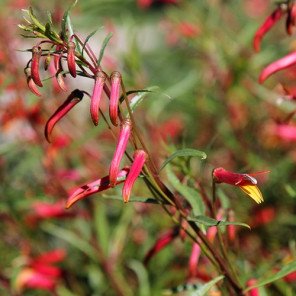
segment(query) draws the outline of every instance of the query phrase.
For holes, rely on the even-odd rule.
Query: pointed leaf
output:
[[[45,26],[41,24],[37,18],[35,16],[33,12],[32,6],[31,8],[30,6],[28,13],[30,17],[33,22],[38,28],[44,32],[45,30]]]
[[[73,36],[73,31],[71,22],[69,16],[69,14],[72,8],[77,4],[78,0],[75,0],[68,8],[65,12],[63,16],[61,25],[62,33],[62,38],[66,41],[68,41],[67,28],[68,27],[70,37],[72,34]]]
[[[84,52],[84,49],[87,43],[92,36],[97,32],[99,28],[95,30],[88,35],[85,40],[82,47],[82,56]]]
[[[98,60],[97,61],[98,66],[100,66],[101,61],[103,57],[105,49],[109,42],[112,37],[113,34],[111,33],[109,33],[105,38],[103,41],[99,56]]]
[[[133,113],[136,108],[150,92],[152,92],[158,88],[159,87],[153,86],[146,89],[147,90],[142,90],[135,96],[134,96],[130,102],[130,107]]]
[[[147,296],[151,295],[149,280],[149,276],[148,275],[147,270],[142,263],[142,262],[135,260],[131,260],[128,265],[135,273],[137,276],[139,284],[138,286],[139,288],[137,295],[142,296]]]
[[[209,282],[205,284],[200,288],[191,295],[193,296],[204,296],[208,295],[208,292],[216,283],[224,278],[224,276],[219,276]]]
[[[52,19],[52,15],[50,11],[47,11],[47,15],[48,21],[50,25],[53,25]]]
[[[189,148],[185,148],[185,149],[178,150],[171,155],[171,156],[167,158],[161,166],[160,169],[160,171],[169,163],[174,159],[177,157],[198,157],[202,160],[206,159],[207,157],[206,153],[198,150]]]
[[[254,288],[264,286],[277,280],[280,279],[293,272],[296,271],[296,260],[295,260],[282,267],[282,269],[275,274],[266,279],[260,280],[258,281],[256,285],[249,287],[243,291],[246,292]]]
[[[192,211],[195,216],[199,215],[204,214],[205,208],[205,207],[199,194],[198,191],[184,184],[182,184],[172,170],[170,166],[168,166],[167,169],[167,175],[169,180],[175,189],[188,201],[192,208]]]
[[[194,216],[189,218],[189,221],[193,221],[201,224],[208,227],[215,226],[226,226],[230,225],[241,226],[251,229],[249,225],[245,223],[239,222],[233,222],[217,220],[207,216],[201,215],[197,215],[199,216]]]
[[[159,204],[159,203],[156,199],[147,197],[131,196],[129,200],[129,202],[139,202],[151,204]],[[110,195],[102,194],[102,197],[105,199],[116,200],[122,202],[122,196],[120,195]]]
[[[41,227],[44,231],[69,243],[76,248],[91,258],[92,260],[97,261],[97,252],[86,240],[82,240],[80,236],[73,232],[59,226],[57,226],[51,223],[44,223]]]

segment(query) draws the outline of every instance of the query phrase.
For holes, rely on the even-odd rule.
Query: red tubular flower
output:
[[[110,180],[109,176],[106,176],[102,178],[95,181],[82,186],[75,190],[68,198],[66,203],[66,207],[67,209],[71,207],[74,203],[91,195],[105,190],[111,188]],[[123,182],[124,182],[129,170],[128,168],[125,168],[119,172],[117,178],[117,179],[115,184],[117,185]]]
[[[247,296],[260,296],[259,291],[259,289],[257,288],[252,288],[254,289],[250,289],[247,293]],[[249,279],[247,282],[247,287],[249,287],[253,286],[257,284],[257,280],[253,278],[254,279]]]
[[[41,47],[37,46],[34,46],[32,49],[32,53],[31,70],[31,75],[33,80],[38,86],[42,87],[43,85],[40,78],[39,71],[39,63],[42,51]]]
[[[43,254],[34,259],[34,264],[38,263],[49,264],[53,263],[57,263],[65,259],[66,254],[65,250],[61,249],[56,249],[51,251],[50,251]]]
[[[117,178],[121,161],[127,146],[131,132],[132,124],[130,120],[126,119],[122,125],[121,128],[115,152],[112,159],[109,171],[110,183],[112,187],[115,185]]]
[[[111,74],[110,80],[111,78],[111,85],[110,98],[109,113],[110,119],[113,125],[116,126],[117,126],[118,111],[118,107],[120,95],[121,78],[121,74],[119,72],[115,71]]]
[[[75,50],[76,46],[74,42],[73,41],[69,41],[68,43],[67,58],[67,63],[70,75],[75,78],[76,76],[76,71],[75,54]]]
[[[177,237],[179,233],[179,229],[178,227],[174,227],[174,228],[169,230],[160,236],[155,243],[153,247],[149,250],[144,259],[144,264],[147,265],[151,258],[154,256],[168,245]]]
[[[265,225],[271,222],[275,219],[276,215],[276,211],[277,212],[275,208],[270,206],[271,207],[268,207],[257,209],[252,213],[252,217],[250,225],[252,228]]]
[[[278,124],[274,129],[274,134],[280,138],[282,140],[288,142],[295,142],[296,140],[296,126],[294,125],[282,124]]]
[[[104,72],[100,71],[96,74],[95,81],[95,83],[93,91],[91,98],[90,111],[92,120],[95,125],[98,125],[99,115],[99,106],[102,94],[102,93],[106,78],[106,74]]]
[[[63,47],[62,45],[57,45],[56,47],[56,51],[54,55],[54,65],[56,70],[59,70],[60,68],[60,64],[62,55]]]
[[[62,272],[60,268],[52,265],[53,263],[57,263],[63,260],[66,254],[64,250],[60,249],[58,249],[45,253],[38,257],[34,259],[29,259],[27,266],[19,273],[16,279],[16,290],[20,293],[25,289],[39,289],[46,290],[52,292],[55,290],[58,281],[62,274]]]
[[[26,68],[25,70],[25,74],[27,79],[27,83],[28,87],[32,93],[38,96],[41,96],[41,94],[38,89],[36,84],[32,78],[31,73],[31,68]]]
[[[257,180],[250,174],[241,174],[235,173],[228,171],[223,168],[220,167],[213,170],[213,180],[217,183],[224,183],[239,187],[239,188],[252,198],[254,200],[258,203],[264,202],[263,201],[263,197],[260,191],[256,185],[257,185]],[[253,173],[252,175],[255,175],[264,173],[268,173],[268,171],[264,172]]]
[[[254,38],[253,42],[253,46],[256,52],[259,52],[260,50],[261,41],[266,33],[279,21],[283,14],[283,11],[280,6],[278,8],[273,11],[273,12],[265,21],[259,28],[256,32]]]
[[[127,177],[122,190],[122,191],[123,200],[126,204],[129,200],[132,188],[136,180],[140,174],[147,158],[147,153],[143,150],[136,150],[133,156],[134,160]]]
[[[262,70],[262,71],[259,77],[259,83],[263,83],[269,76],[279,71],[294,65],[296,64],[296,52],[293,52],[276,61],[270,64]]]
[[[198,243],[195,242],[194,244],[193,242],[191,254],[189,261],[189,278],[195,278],[198,272],[197,267],[199,259],[201,253],[201,249]]]
[[[44,220],[51,219],[71,218],[75,216],[75,213],[69,213],[69,212],[65,210],[64,203],[63,201],[59,201],[54,203],[42,202],[36,202],[32,205],[32,209],[30,213],[26,216],[26,222],[28,225],[33,227],[39,223]]]
[[[78,103],[82,100],[83,96],[83,92],[77,89],[71,93],[65,101],[54,113],[49,119],[46,124],[45,129],[45,136],[48,142],[50,142],[50,136],[53,129],[53,128],[58,121],[62,118]]]

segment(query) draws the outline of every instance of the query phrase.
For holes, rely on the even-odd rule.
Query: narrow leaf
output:
[[[194,189],[184,184],[182,184],[172,170],[170,166],[168,166],[167,169],[167,175],[169,180],[173,186],[190,204],[191,205],[194,216],[198,216],[199,215],[204,214],[205,208],[201,198],[197,190]]]
[[[178,150],[171,155],[171,156],[167,158],[161,166],[160,169],[161,170],[169,163],[174,159],[177,157],[198,157],[202,160],[206,159],[207,157],[206,153],[198,150],[189,148],[185,148],[185,149]]]
[[[150,91],[147,89],[142,90],[131,90],[126,92],[126,95],[129,96],[131,94],[139,93],[143,93],[152,92]],[[121,104],[124,100],[124,96],[122,94],[119,100]]]
[[[142,262],[135,260],[131,260],[128,265],[135,273],[137,276],[139,284],[138,286],[139,288],[137,295],[142,296],[147,296],[151,295],[150,287],[149,282],[149,277],[147,273],[147,270],[142,263]]]
[[[83,55],[85,47],[90,38],[99,30],[97,29],[95,30],[88,35],[85,40],[82,47],[82,55]]]
[[[208,295],[208,292],[216,283],[224,278],[224,276],[219,276],[217,277],[211,281],[205,284],[195,292],[191,295],[194,296],[204,296]]]
[[[44,32],[45,30],[45,26],[41,24],[37,18],[35,16],[33,12],[32,6],[31,8],[30,6],[28,13],[30,17],[33,22],[38,28]]]
[[[197,215],[199,216],[190,217],[189,220],[192,221],[196,222],[208,227],[215,226],[226,226],[230,225],[241,226],[251,229],[249,225],[245,223],[240,222],[236,222],[222,221],[214,219],[213,218],[202,215]]]
[[[111,33],[109,33],[105,38],[102,44],[102,46],[100,52],[99,57],[97,61],[98,66],[100,66],[101,61],[103,57],[105,49],[109,42],[112,37],[113,34]]]
[[[50,25],[53,25],[52,19],[52,15],[50,11],[47,11],[47,15],[48,21]]]
[[[69,19],[69,14],[71,9],[77,4],[78,0],[75,0],[68,8],[65,12],[63,16],[61,25],[62,33],[62,38],[66,41],[68,41],[67,29],[67,25],[68,26],[70,37],[73,33],[73,29],[72,28],[71,21]]]
[[[282,267],[282,269],[275,274],[266,279],[265,279],[258,281],[256,285],[249,287],[248,288],[243,291],[246,292],[254,288],[264,286],[273,282],[284,277],[289,274],[295,271],[296,271],[296,260],[295,260]]]
[[[45,223],[41,226],[44,231],[69,243],[76,248],[91,258],[92,260],[97,261],[97,253],[95,249],[88,243],[76,234],[70,231],[63,228],[50,223]]]
[[[130,196],[129,202],[139,202],[153,204],[159,204],[159,203],[156,199],[147,197]],[[115,200],[123,202],[122,201],[122,196],[120,195],[110,195],[102,194],[102,197],[105,199]]]

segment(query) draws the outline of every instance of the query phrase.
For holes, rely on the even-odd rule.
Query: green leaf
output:
[[[201,215],[197,215],[199,216],[194,216],[189,218],[189,219],[187,220],[196,222],[208,227],[215,226],[226,226],[230,225],[241,226],[251,229],[249,225],[245,223],[239,222],[233,222],[217,220],[207,216]]]
[[[147,89],[142,90],[131,90],[126,92],[126,95],[129,96],[130,94],[141,93],[148,93],[152,91],[150,91]],[[124,100],[124,96],[122,94],[119,100],[121,104]],[[153,87],[152,85],[151,89]]]
[[[267,278],[268,279],[259,280],[256,285],[249,287],[243,291],[246,292],[254,288],[264,286],[273,282],[284,277],[292,272],[296,271],[296,260],[295,260],[282,267],[282,269],[275,274]]]
[[[63,228],[50,223],[44,223],[41,227],[43,230],[49,233],[54,236],[59,238],[67,242],[88,256],[93,260],[96,261],[98,260],[97,256],[97,252],[87,241],[83,240],[82,240],[80,236],[70,231]]]
[[[53,25],[52,19],[52,15],[50,11],[47,11],[47,15],[48,21],[50,25]]]
[[[110,231],[108,222],[107,217],[107,212],[106,210],[107,208],[105,203],[95,203],[94,206],[94,211],[95,215],[94,216],[94,220],[93,224],[96,232],[96,237],[98,241],[102,248],[102,250],[105,256],[107,256],[108,252],[109,244],[109,235]]]
[[[193,293],[192,292],[192,296],[200,296],[209,295],[207,294],[208,292],[216,283],[224,278],[224,276],[219,276],[209,282],[203,285],[203,286]]]
[[[190,284],[180,285],[171,289],[168,289],[163,291],[163,295],[169,295],[178,294],[186,291],[191,293],[185,295],[196,296],[204,296],[208,295],[209,290],[214,286],[215,286],[216,283],[224,278],[224,276],[218,276],[209,282],[203,285],[199,284]]]
[[[147,89],[140,92],[135,96],[134,96],[130,102],[130,107],[133,113],[136,108],[143,100],[147,95],[157,89],[159,87],[153,86],[148,88]]]
[[[167,175],[170,182],[173,186],[190,204],[191,205],[194,216],[198,216],[199,215],[204,214],[205,208],[205,207],[201,198],[197,190],[194,189],[184,184],[182,184],[172,170],[170,166],[168,166],[167,169]]]
[[[105,38],[103,41],[99,56],[98,60],[97,61],[98,66],[100,66],[101,61],[103,57],[105,49],[108,43],[112,37],[113,34],[111,33],[109,33]]]
[[[133,220],[134,214],[134,207],[125,207],[121,214],[120,218],[115,228],[111,234],[110,236],[112,239],[110,243],[110,250],[109,248],[110,253],[108,254],[112,254],[115,258],[120,254],[122,254],[124,246],[125,246],[128,239],[127,233],[129,233],[129,228]]]
[[[46,23],[45,28],[45,33],[43,33],[47,36],[50,36],[51,34],[51,27],[50,23]]]
[[[99,28],[95,30],[88,35],[85,40],[82,47],[82,54],[81,52],[82,56],[84,52],[84,49],[87,43],[92,36],[97,32]]]
[[[45,30],[45,26],[41,24],[37,18],[35,16],[33,12],[32,6],[31,8],[30,6],[28,13],[30,17],[33,22],[40,30],[44,32]]]
[[[147,273],[147,269],[144,266],[142,262],[135,260],[131,260],[128,264],[129,268],[133,270],[137,276],[139,284],[138,286],[139,288],[137,295],[142,296],[150,296],[151,294],[149,282],[149,277]]]
[[[140,202],[144,203],[159,204],[159,203],[156,199],[147,197],[143,197],[131,196],[129,200],[129,202]],[[122,196],[118,195],[108,195],[104,194],[101,196],[105,199],[108,199],[115,200],[123,202]]]
[[[68,27],[70,37],[72,34],[73,36],[73,30],[71,22],[69,15],[70,12],[73,7],[77,4],[78,0],[75,0],[68,8],[65,12],[62,19],[61,25],[62,35],[62,39],[66,41],[68,41],[67,28]]]
[[[185,148],[185,149],[178,150],[168,157],[161,166],[160,169],[160,171],[169,163],[174,159],[177,157],[198,157],[202,160],[206,159],[207,157],[206,153],[198,150],[189,148]]]

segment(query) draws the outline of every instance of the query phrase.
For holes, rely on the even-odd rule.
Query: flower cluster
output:
[[[29,25],[20,25],[21,28],[32,33],[36,37],[48,37],[34,45],[29,51],[33,54],[25,68],[25,73],[29,89],[37,96],[42,96],[38,88],[43,86],[43,82],[41,76],[41,64],[43,64],[45,72],[49,70],[52,77],[59,87],[61,91],[67,91],[67,87],[63,78],[69,75],[74,78],[81,76],[91,79],[95,82],[90,96],[87,91],[76,89],[70,93],[66,99],[49,118],[45,126],[45,137],[49,143],[51,141],[53,128],[62,118],[82,100],[85,94],[90,97],[90,114],[92,121],[95,126],[99,124],[101,100],[104,93],[109,100],[109,119],[115,130],[119,126],[120,129],[117,146],[109,170],[109,175],[103,178],[87,184],[77,189],[69,197],[67,204],[67,208],[77,201],[89,195],[115,186],[120,183],[124,182],[122,193],[124,202],[128,202],[131,194],[131,190],[134,183],[140,174],[148,158],[145,147],[140,147],[137,142],[141,142],[139,135],[133,134],[133,123],[132,114],[122,78],[121,74],[116,70],[108,76],[103,70],[100,63],[104,49],[111,36],[107,36],[98,59],[86,41],[84,41],[76,34],[70,34],[71,28],[66,28],[67,19],[62,24],[62,29],[61,33],[55,32],[50,26],[50,24],[42,25],[35,17],[31,9],[27,11],[30,18]],[[120,166],[125,152],[132,162],[131,166],[121,170]],[[129,141],[134,146],[134,153],[133,157],[129,156],[126,151]],[[128,114],[124,116],[121,104],[124,100],[127,106]],[[111,127],[105,114],[102,119]]]

